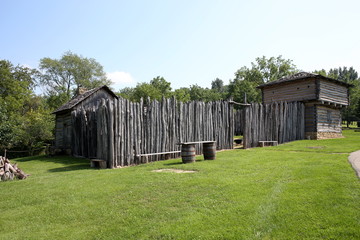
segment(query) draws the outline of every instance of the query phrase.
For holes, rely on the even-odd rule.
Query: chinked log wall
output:
[[[244,122],[244,133],[243,140],[244,148],[258,147],[260,141],[278,141],[278,143],[282,143],[297,140],[304,139],[305,129],[305,108],[303,103],[299,102],[292,102],[288,103],[284,102],[279,103],[265,104],[252,104],[243,110]]]
[[[146,159],[136,158],[137,154],[157,153],[180,150],[179,142],[199,141],[216,141],[217,150],[233,148],[234,119],[232,104],[226,101],[219,101],[207,103],[196,101],[186,103],[178,102],[173,98],[160,101],[146,101],[150,104],[145,104],[142,100],[137,104],[124,99],[120,98],[113,101],[103,99],[99,102],[91,104],[85,108],[81,108],[72,112],[73,131],[72,136],[72,151],[75,156],[104,159],[110,168],[140,164]],[[149,156],[146,161],[157,161],[162,156]],[[196,150],[199,155],[202,151],[200,144]],[[180,153],[173,153],[172,157],[178,157]]]

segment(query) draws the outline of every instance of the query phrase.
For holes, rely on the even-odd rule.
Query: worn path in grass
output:
[[[353,168],[356,172],[357,175],[360,179],[360,150],[355,152],[352,152],[350,155],[348,159],[351,164]]]

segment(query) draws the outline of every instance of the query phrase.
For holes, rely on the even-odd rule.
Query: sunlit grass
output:
[[[195,164],[182,164],[180,159],[169,160],[120,169],[108,169],[104,170],[90,169],[88,160],[65,157],[38,157],[17,159],[20,168],[32,175],[26,180],[0,183],[1,200],[0,209],[0,239],[360,239],[360,183],[347,160],[348,153],[360,149],[360,132],[344,131],[346,138],[314,141],[305,140],[288,143],[277,147],[257,148],[245,150],[240,149],[218,152],[215,161],[205,161],[199,155]],[[157,173],[151,171],[162,168],[173,168],[197,171],[193,173],[173,173],[167,172]]]

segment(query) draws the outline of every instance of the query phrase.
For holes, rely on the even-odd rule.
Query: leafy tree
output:
[[[248,102],[261,102],[261,97],[260,90],[256,89],[257,86],[271,81],[274,81],[281,78],[298,72],[297,68],[292,62],[292,60],[287,59],[283,59],[282,56],[267,58],[264,56],[260,58],[256,58],[256,62],[251,62],[251,68],[244,66],[236,71],[234,80],[230,81],[229,88],[229,96],[233,97],[235,101],[240,102],[244,102],[244,96],[246,92]]]
[[[0,60],[0,104],[2,107],[3,114],[7,115],[20,111],[24,101],[30,96],[35,85],[35,78],[36,70],[31,69],[26,67],[18,66],[15,67],[11,62],[4,60]]]
[[[161,95],[167,98],[171,96],[171,83],[166,81],[163,77],[157,76],[157,77],[152,79],[150,82],[151,85],[159,91]]]
[[[50,98],[52,105],[56,104],[60,105],[70,99],[76,88],[83,87],[90,89],[104,85],[110,85],[111,81],[107,78],[102,66],[95,59],[82,57],[69,51],[63,54],[63,55],[60,59],[42,58],[40,61],[39,69],[41,70],[41,74],[39,74],[40,83],[46,88],[47,94]]]
[[[190,96],[190,100],[195,101],[206,101],[204,102],[220,100],[223,97],[221,93],[216,91],[212,89],[207,88],[203,88],[199,86],[196,84],[190,86],[189,91]]]
[[[160,90],[151,84],[147,83],[138,83],[134,91],[134,94],[131,100],[136,101],[140,101],[140,100],[142,97],[145,101],[149,96],[150,98],[150,100],[161,100],[162,96]]]
[[[176,89],[173,94],[177,100],[183,102],[187,102],[191,100],[190,95],[190,89],[188,88],[182,87],[184,88]]]
[[[52,136],[52,130],[54,126],[50,113],[47,109],[42,98],[34,95],[33,89],[35,85],[36,70],[20,66],[15,66],[10,62],[2,59],[0,62],[0,143],[0,149],[17,147],[30,149],[28,148],[45,141],[51,140]],[[26,140],[26,136],[34,138],[31,142]],[[36,125],[39,127],[36,130],[30,125]],[[37,118],[30,117],[37,114]]]
[[[358,74],[353,67],[350,67],[348,70],[347,67],[340,67],[338,68],[332,69],[331,68],[327,74],[327,76],[335,79],[349,83],[354,83],[352,82],[358,80]]]
[[[34,155],[33,154],[34,149],[38,148],[44,145],[44,143],[51,141],[53,138],[54,118],[46,108],[44,108],[43,103],[39,102],[40,105],[35,106],[31,106],[30,110],[26,112],[22,119],[21,125],[18,130],[19,144],[23,146],[30,151],[30,155]]]
[[[211,89],[217,92],[224,92],[224,88],[225,90],[224,85],[223,80],[222,80],[218,78],[216,78],[216,79],[212,81],[211,85]]]
[[[119,92],[117,94],[122,97],[127,99],[131,100],[134,94],[135,90],[135,88],[130,87],[126,87],[124,88],[119,90]]]
[[[260,91],[255,87],[258,85],[253,82],[242,80],[235,79],[235,80],[230,83],[229,86],[229,92],[231,97],[233,97],[233,100],[240,103],[258,103],[262,101]]]

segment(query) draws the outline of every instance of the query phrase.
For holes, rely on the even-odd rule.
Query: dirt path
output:
[[[359,151],[353,152],[352,152],[348,158],[348,159],[351,164],[353,168],[356,172],[357,175],[360,179],[360,149]]]

